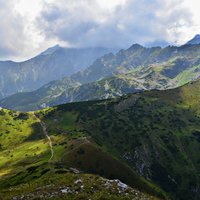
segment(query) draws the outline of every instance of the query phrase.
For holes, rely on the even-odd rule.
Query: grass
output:
[[[105,185],[107,180],[95,175],[89,174],[75,174],[66,171],[61,174],[61,171],[57,169],[57,172],[52,172],[50,168],[48,172],[47,172],[41,177],[32,181],[31,184],[28,183],[17,186],[12,187],[12,190],[8,190],[4,189],[1,194],[6,196],[5,200],[10,198],[14,196],[17,197],[21,197],[22,195],[27,196],[34,198],[41,199],[48,199],[49,195],[56,194],[54,199],[89,199],[87,198],[96,199],[127,199],[127,200],[135,198],[137,192],[137,198],[142,199],[156,200],[157,198],[149,196],[150,195],[145,195],[136,190],[127,189],[126,193],[126,197],[122,194],[119,193],[115,184],[111,185],[111,188],[106,188]],[[66,188],[70,189],[71,193],[67,194],[63,194],[61,191]],[[81,184],[76,184],[77,180],[81,180]],[[81,186],[85,186],[82,189]],[[40,169],[36,169],[39,171]],[[76,195],[73,194],[76,193]]]
[[[192,80],[196,80],[194,79],[198,78],[198,74],[197,72],[199,69],[200,65],[196,65],[198,66],[194,66],[190,68],[189,69],[184,71],[177,76],[176,79],[178,80],[179,86],[180,86],[184,85]]]
[[[46,176],[50,170],[56,178],[55,168],[58,165],[62,171],[63,167],[68,169],[71,167],[75,167],[83,171],[101,175],[110,178],[118,178],[126,182],[144,192],[153,194],[157,194],[155,186],[151,186],[148,182],[138,176],[133,170],[104,151],[91,139],[89,135],[78,122],[80,116],[78,111],[74,111],[64,112],[61,106],[60,111],[54,108],[45,110],[38,113],[41,119],[45,121],[52,140],[54,152],[54,157],[49,163],[50,151],[47,141],[37,120],[32,113],[22,114],[18,112],[13,112],[6,110],[1,110],[1,117],[7,120],[2,120],[4,129],[3,129],[1,137],[4,139],[7,129],[11,132],[12,136],[9,140],[5,139],[2,144],[3,144],[0,153],[1,160],[0,161],[0,190],[3,195],[7,199],[14,195],[18,195],[22,193],[29,193],[34,190],[33,186],[35,182],[40,183],[45,185],[44,182],[50,179],[50,175]],[[92,195],[96,198],[104,197],[109,199],[116,198],[121,199],[120,195],[113,194],[107,195],[104,191],[105,188]],[[12,131],[16,129],[16,127],[21,130],[22,128],[22,132]],[[132,196],[128,194],[127,200]],[[68,174],[67,178],[72,175]]]
[[[13,112],[5,110],[1,110],[1,116],[3,125],[1,138],[6,138],[2,143],[0,166],[0,172],[1,176],[0,187],[3,191],[13,187],[17,187],[23,184],[22,189],[29,182],[34,184],[39,180],[43,186],[42,179],[46,180],[47,177],[51,179],[57,170],[56,166],[59,166],[59,171],[67,170],[71,167],[76,168],[85,173],[97,174],[110,179],[119,179],[142,192],[146,192],[152,195],[167,198],[166,193],[173,199],[191,199],[198,200],[198,193],[196,189],[200,183],[200,173],[199,169],[200,153],[198,153],[200,148],[199,87],[199,81],[185,85],[177,89],[165,91],[151,91],[138,94],[134,101],[134,95],[128,95],[124,97],[113,100],[76,103],[68,104],[40,111],[37,114],[40,118],[46,124],[48,132],[51,137],[55,153],[53,158],[49,163],[47,162],[50,155],[47,142],[41,132],[41,128],[31,112],[26,115],[21,115],[17,112]],[[5,136],[7,130],[13,133],[10,140]],[[34,173],[30,173],[29,167],[38,166]],[[22,131],[21,135],[16,128],[24,130],[25,134]],[[122,107],[116,111],[116,106]],[[10,150],[15,145],[15,151]],[[99,194],[104,194],[104,189]]]

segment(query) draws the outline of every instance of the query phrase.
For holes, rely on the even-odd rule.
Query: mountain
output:
[[[37,56],[28,60],[23,62],[1,61],[0,64],[0,72],[1,70],[0,79],[0,98],[8,96],[18,92],[26,92],[35,90],[46,84],[51,81],[60,79],[66,76],[70,76],[74,73],[87,67],[95,60],[99,57],[105,54],[116,50],[113,49],[101,48],[102,47],[81,49],[64,48],[57,45],[48,49]]]
[[[162,199],[183,200],[187,199],[198,200],[200,193],[200,152],[200,107],[199,103],[200,87],[200,79],[175,89],[161,91],[155,90],[128,95],[114,99],[65,104],[35,112],[23,113],[1,109],[0,115],[1,131],[0,139],[1,143],[0,158],[0,194],[9,197],[18,196],[32,197],[36,195],[60,195],[59,191],[64,190],[73,199],[74,190],[83,199],[85,197],[94,197],[95,193],[105,195],[114,194],[110,191],[115,187],[109,179],[118,179],[141,193],[145,193]],[[126,199],[123,191],[121,196],[103,198],[108,199]],[[130,195],[131,188],[127,193],[127,199],[133,199]],[[99,175],[107,179],[101,179]]]
[[[195,45],[200,44],[200,34],[197,34],[195,37],[186,43],[188,45]]]
[[[158,187],[136,174],[134,170],[118,159],[95,142],[87,133],[84,129],[75,122],[78,118],[78,114],[71,112],[61,111],[55,112],[64,116],[59,122],[58,115],[54,115],[55,118],[51,121],[51,110],[46,110],[36,113],[22,113],[1,109],[0,114],[1,131],[0,138],[0,197],[4,199],[47,199],[51,198],[56,199],[86,199],[90,198],[95,199],[120,199],[159,200],[164,194]],[[53,130],[51,124],[53,125],[56,122],[64,124],[57,126],[58,130]],[[50,120],[48,123],[46,119]]]
[[[6,98],[0,101],[0,106],[11,109],[25,111],[36,110],[51,106],[62,104],[68,102],[74,102],[90,100],[104,99],[111,98],[124,95],[125,94],[132,93],[145,90],[154,89],[166,89],[172,87],[175,81],[170,81],[170,79],[158,73],[150,67],[140,67],[130,72],[125,74],[121,74],[90,83],[83,84],[73,81],[73,79],[66,78],[59,81],[52,82],[46,85],[35,91],[27,93],[19,93]]]
[[[40,54],[40,55],[44,55],[45,56],[46,55],[50,55],[56,52],[57,50],[58,52],[61,48],[58,44],[54,46],[49,48]]]
[[[154,64],[158,65],[162,65],[166,63],[169,65],[164,73],[164,75],[168,73],[172,73],[174,74],[169,74],[170,78],[176,76],[177,74],[185,69],[195,65],[198,65],[200,61],[199,58],[200,49],[200,45],[190,46],[183,46],[179,47],[173,46],[169,46],[165,48],[158,47],[146,48],[137,44],[135,44],[126,50],[119,51],[116,55],[112,54],[108,54],[98,59],[89,67],[82,71],[72,75],[71,78],[81,83],[81,84],[86,83],[92,82],[98,80],[118,74],[124,74],[140,66],[146,66]],[[181,63],[177,63],[171,70],[170,67],[170,62],[173,62],[174,60],[181,61]],[[175,66],[177,70],[174,70]]]
[[[146,43],[146,45],[144,46],[148,47],[152,47],[159,46],[164,48],[165,47],[169,46],[169,43],[167,41],[163,40],[157,40],[150,42]]]
[[[185,84],[200,77],[200,45],[189,46],[189,45],[179,47],[169,46],[163,49],[159,47],[146,48],[136,44],[127,49],[119,51],[116,55],[112,54],[107,54],[102,57],[97,59],[91,66],[84,70],[74,74],[70,77],[55,81],[48,84],[35,91],[28,93],[19,93],[0,100],[0,106],[5,108],[26,111],[35,110],[50,106],[58,105],[69,102],[85,101],[87,100],[113,98],[125,94],[146,90],[155,89],[163,90],[164,89],[174,88]]]

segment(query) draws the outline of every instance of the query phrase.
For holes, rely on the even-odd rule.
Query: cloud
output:
[[[1,19],[0,24],[0,59],[13,58],[19,60],[31,57],[51,46],[57,43],[71,47],[87,47],[98,46],[126,48],[134,43],[140,43],[144,45],[153,44],[166,41],[172,44],[181,44],[190,39],[194,34],[199,33],[200,29],[199,15],[199,0],[111,0],[36,0],[0,0],[1,9],[0,14]]]
[[[8,59],[21,60],[26,59],[34,55],[43,49],[48,47],[49,45],[53,45],[56,41],[51,42],[49,39],[46,43],[45,39],[36,25],[36,15],[39,15],[39,12],[37,10],[38,6],[43,7],[41,3],[43,0],[34,0],[35,4],[34,2],[29,0],[0,0],[0,7],[1,5],[0,14],[0,28],[1,26],[0,33],[0,59]]]
[[[16,53],[21,42],[19,42],[19,39],[24,37],[23,20],[17,13],[10,9],[10,8],[12,5],[13,1],[11,0],[6,1],[0,0],[1,9],[0,10],[0,19],[1,17],[0,24],[0,28],[1,26],[0,33],[0,54],[4,56],[9,55],[7,56],[12,55]],[[25,45],[22,45],[22,49],[23,47]]]
[[[39,26],[43,33],[48,38],[56,38],[61,41],[65,42],[69,45],[80,47],[91,46],[107,46],[126,47],[136,42],[146,44],[155,41],[167,41],[173,43],[178,43],[181,35],[181,30],[183,26],[188,26],[192,23],[190,19],[191,14],[181,0],[139,0],[141,1],[133,0],[127,0],[117,4],[109,9],[99,5],[99,1],[89,0],[80,0],[78,1],[68,0],[66,5],[65,0],[57,0],[56,2],[46,3],[39,19]]]

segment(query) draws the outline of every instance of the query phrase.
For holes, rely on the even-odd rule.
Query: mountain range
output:
[[[71,48],[65,48],[58,45],[48,49],[37,56],[28,60],[23,62],[3,61],[0,62],[0,72],[1,70],[0,79],[0,98],[2,98],[18,92],[23,92],[32,91],[37,89],[51,81],[60,79],[66,76],[70,76],[74,73],[87,67],[95,60],[99,57],[107,53],[116,51],[115,49],[101,48],[102,47],[92,48],[79,49]]]
[[[26,93],[18,93],[3,99],[0,102],[0,106],[5,108],[24,111],[36,110],[42,108],[61,104],[69,102],[73,102],[100,99],[112,98],[126,94],[145,90],[156,89],[162,90],[164,89],[175,88],[197,79],[200,77],[200,45],[184,45],[179,47],[173,46],[169,46],[165,48],[158,47],[146,48],[137,44],[135,44],[126,50],[121,50],[115,54],[109,53],[99,58],[91,65],[85,69],[74,74],[69,77],[66,77],[60,80],[51,82],[47,84],[35,91]]]

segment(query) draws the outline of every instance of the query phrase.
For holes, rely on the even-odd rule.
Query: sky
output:
[[[200,33],[200,0],[0,0],[0,59],[5,60],[9,59],[17,61],[21,61],[33,57],[46,49],[57,44],[67,47],[71,47],[82,48],[99,46],[108,47],[127,48],[133,44],[138,43],[147,46],[161,44],[166,42],[172,45],[180,45],[191,39],[195,35]]]

